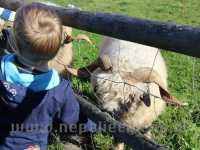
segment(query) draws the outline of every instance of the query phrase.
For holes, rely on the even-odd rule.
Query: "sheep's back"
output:
[[[100,57],[104,55],[108,55],[111,61],[114,73],[115,72],[133,72],[133,70],[144,67],[152,68],[157,72],[158,72],[161,78],[164,82],[167,88],[166,78],[167,80],[167,75],[166,70],[165,63],[162,56],[160,52],[157,48],[147,46],[135,43],[117,39],[112,38],[108,37],[104,37],[104,38],[100,51]]]

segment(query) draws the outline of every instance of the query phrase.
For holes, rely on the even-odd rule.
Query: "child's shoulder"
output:
[[[71,97],[72,95],[73,97],[73,90],[71,86],[71,82],[70,81],[65,79],[61,77],[60,80],[60,82],[58,86],[52,90],[52,92],[54,95],[55,99],[59,101],[60,102],[64,101],[63,100],[65,101],[66,99]]]
[[[66,88],[70,86],[71,88],[71,81],[68,80],[60,76],[60,82],[58,86],[61,88],[64,87],[62,88]]]

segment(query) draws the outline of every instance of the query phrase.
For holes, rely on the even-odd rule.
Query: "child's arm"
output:
[[[67,98],[60,112],[59,111],[58,119],[62,122],[68,125],[76,125],[80,127],[81,125],[82,131],[79,132],[91,131],[89,132],[95,132],[96,130],[96,124],[94,123],[90,120],[84,114],[84,110],[82,109],[81,108],[75,96],[74,95],[73,91],[70,85],[69,85],[65,94],[66,94],[66,98]]]
[[[68,125],[72,124],[76,124],[79,120],[80,106],[74,95],[73,91],[69,83],[67,89],[65,92],[65,100],[63,105],[59,113],[59,119],[64,123],[68,124]]]

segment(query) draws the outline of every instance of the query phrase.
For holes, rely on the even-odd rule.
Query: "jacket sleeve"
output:
[[[62,107],[61,108],[60,112],[59,113],[59,119],[64,123],[68,124],[68,125],[72,124],[76,124],[79,120],[80,107],[78,102],[75,96],[74,95],[73,91],[70,85],[67,88],[66,92],[65,90],[65,99]]]
[[[70,85],[69,85],[65,93],[66,97],[66,99],[62,108],[59,114],[59,120],[63,123],[67,124],[68,125],[72,125],[76,124],[78,131],[83,131],[95,132],[96,130],[96,124],[89,119],[85,114],[84,116],[84,111],[80,106],[78,102]],[[82,129],[78,129],[79,127]]]

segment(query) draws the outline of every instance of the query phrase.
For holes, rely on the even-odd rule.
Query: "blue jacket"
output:
[[[49,131],[48,130],[52,123],[53,119],[57,119],[67,124],[74,124],[78,122],[79,118],[79,114],[80,108],[78,103],[74,95],[71,87],[69,81],[63,79],[58,76],[57,72],[50,70],[49,72],[36,75],[31,74],[24,72],[16,67],[14,63],[15,55],[6,55],[0,59],[1,64],[0,71],[0,150],[28,150],[34,147],[36,150],[39,146],[42,150],[46,148],[48,136]]]

